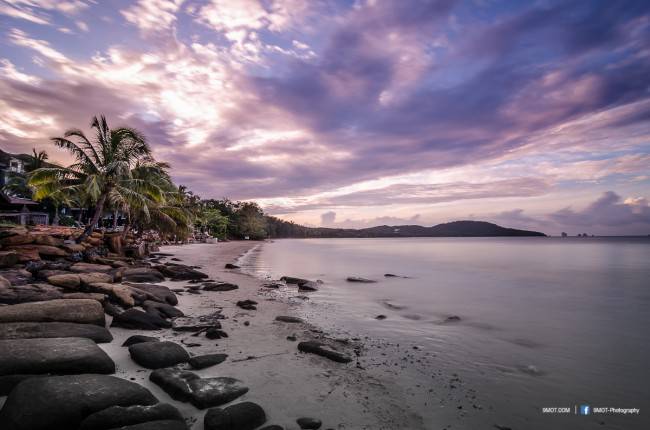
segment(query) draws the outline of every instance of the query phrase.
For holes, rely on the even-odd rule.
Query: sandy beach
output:
[[[256,246],[264,246],[258,242],[228,242],[216,244],[197,244],[163,247],[160,252],[174,255],[163,259],[177,258],[179,263],[198,266],[213,279],[237,284],[239,289],[226,292],[202,292],[198,295],[185,293],[179,294],[178,308],[191,317],[207,315],[220,308],[225,318],[221,324],[230,337],[216,340],[193,336],[187,332],[176,332],[171,330],[145,331],[112,328],[113,342],[100,345],[113,359],[117,366],[116,376],[136,381],[149,389],[162,402],[168,402],[177,407],[194,430],[202,430],[204,412],[189,404],[176,401],[149,380],[150,371],[139,366],[131,360],[127,348],[121,347],[125,339],[136,334],[154,336],[182,344],[193,355],[216,353],[228,353],[228,359],[221,364],[194,372],[203,377],[226,376],[240,379],[251,390],[236,401],[252,401],[263,407],[267,415],[267,424],[281,425],[288,429],[297,429],[296,418],[310,417],[322,420],[324,429],[417,429],[426,428],[417,416],[409,413],[404,401],[395,390],[390,390],[358,366],[355,360],[347,364],[337,363],[316,355],[300,353],[297,348],[297,342],[315,339],[329,344],[354,357],[363,353],[363,345],[356,339],[332,339],[318,329],[308,324],[296,324],[274,321],[277,315],[293,315],[308,294],[298,292],[296,286],[277,289],[263,288],[261,280],[234,270],[223,269],[226,263],[232,263]],[[237,301],[247,299],[258,301],[257,310],[244,310],[236,306]],[[167,282],[161,283],[171,288],[180,288],[189,285],[185,282]],[[296,336],[296,341],[287,340],[287,336]]]

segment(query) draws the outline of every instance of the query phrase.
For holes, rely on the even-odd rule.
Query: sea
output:
[[[364,340],[368,346],[360,362],[372,379],[394,387],[400,401],[421,418],[425,429],[650,429],[650,238],[568,238],[532,237],[528,238],[387,238],[351,239],[283,239],[262,243],[240,259],[244,271],[267,280],[289,275],[321,282],[319,290],[294,299],[298,313],[334,337]],[[347,282],[351,276],[377,281],[372,283]]]

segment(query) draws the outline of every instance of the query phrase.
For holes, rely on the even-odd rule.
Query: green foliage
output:
[[[62,216],[59,221],[59,225],[71,227],[75,225],[75,221],[73,217],[69,216]]]
[[[200,213],[196,220],[196,226],[207,233],[220,239],[225,239],[227,235],[229,224],[230,226],[230,219],[221,213],[219,209],[213,208],[205,208]]]

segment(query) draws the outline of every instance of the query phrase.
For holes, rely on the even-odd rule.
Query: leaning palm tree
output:
[[[131,178],[131,170],[138,162],[152,162],[151,150],[144,136],[138,131],[132,128],[124,127],[109,129],[105,116],[94,117],[91,123],[95,135],[91,142],[80,129],[71,129],[65,132],[64,136],[51,138],[58,147],[68,150],[75,157],[75,163],[67,167],[42,167],[30,173],[29,184],[35,188],[44,187],[57,182],[70,194],[85,195],[94,205],[94,215],[77,241],[82,240],[91,233],[101,216],[109,196],[123,193],[131,195],[138,192],[121,185]]]

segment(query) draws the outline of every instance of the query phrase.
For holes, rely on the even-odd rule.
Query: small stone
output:
[[[316,419],[312,418],[304,417],[296,420],[297,424],[299,425],[301,429],[317,430],[318,429],[322,426],[322,424],[321,420]]]

